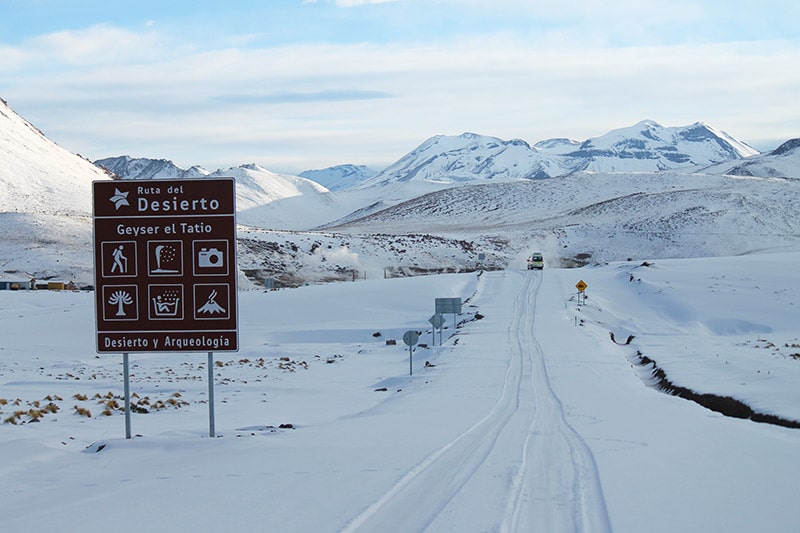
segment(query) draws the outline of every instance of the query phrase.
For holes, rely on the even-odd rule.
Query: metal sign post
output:
[[[124,389],[125,426],[125,431],[126,439],[131,439],[130,394],[129,365],[129,353],[123,353],[123,367]]]
[[[209,436],[213,438],[215,435],[214,394],[214,383],[213,366],[214,362],[213,357],[213,352],[208,352],[208,383],[209,405]]]
[[[412,357],[413,347],[418,343],[419,335],[416,331],[410,330],[404,333],[403,339],[404,343],[409,346],[409,374],[413,376],[413,361]]]
[[[581,300],[583,296],[583,300],[585,303],[585,290],[588,286],[585,281],[581,280],[575,285],[578,291],[578,302],[579,306],[582,302]]]
[[[444,323],[444,316],[440,313],[436,313],[431,317],[429,318],[429,322],[433,326],[432,331],[432,345],[435,346],[435,329],[439,328],[440,332],[440,346],[441,344],[441,330]]]
[[[236,257],[235,182],[233,178],[205,179],[153,180],[103,180],[93,182],[94,216],[94,255],[96,319],[96,349],[99,353],[124,352],[125,389],[129,389],[127,353],[178,352],[209,352],[209,379],[213,378],[212,351],[238,351],[237,274]],[[130,398],[126,390],[126,438],[130,438]],[[213,391],[210,387],[210,435],[214,434],[213,409]]]

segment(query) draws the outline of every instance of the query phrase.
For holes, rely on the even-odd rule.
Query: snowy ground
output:
[[[131,391],[136,412],[132,414],[133,439],[125,440],[121,357],[95,354],[92,293],[0,292],[0,419],[0,496],[3,531],[230,531],[240,529],[271,531],[799,531],[795,502],[800,484],[800,430],[728,417],[654,389],[649,367],[638,366],[637,352],[655,361],[673,383],[701,392],[735,397],[757,411],[800,421],[800,315],[796,269],[800,253],[626,263],[539,272],[515,270],[321,285],[277,292],[242,291],[239,302],[241,351],[215,354],[215,438],[209,438],[206,354],[131,354]],[[407,329],[423,331],[419,342],[432,343],[427,321],[434,311],[434,297],[458,297],[466,302],[456,330],[449,315],[442,347],[417,347],[409,376],[409,354],[401,339]],[[586,303],[578,306],[574,284],[582,278],[588,285]]]

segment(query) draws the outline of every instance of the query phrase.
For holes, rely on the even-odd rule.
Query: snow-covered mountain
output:
[[[133,158],[127,155],[97,159],[95,165],[111,173],[117,179],[135,179],[200,178],[212,175],[213,173],[198,164],[188,169],[179,168],[173,161],[165,159]],[[363,165],[344,164],[322,169],[308,170],[298,174],[299,177],[314,181],[330,191],[339,191],[357,185],[373,177],[378,172],[368,167]],[[254,164],[247,164],[234,168],[253,168]],[[216,170],[213,175],[219,175],[224,170]]]
[[[363,165],[344,164],[331,167],[325,169],[309,170],[300,173],[299,176],[316,182],[325,187],[331,191],[340,191],[360,184],[376,175],[377,171]]]
[[[550,154],[554,154],[563,155],[578,150],[582,142],[566,138],[554,138],[537,142],[533,147]]]
[[[739,160],[759,154],[756,150],[715,129],[700,122],[685,127],[665,127],[651,120],[646,120],[629,127],[614,130],[604,135],[581,142],[560,138],[541,141],[532,146],[521,140],[506,140],[469,133],[458,136],[438,136],[432,137],[366,182],[361,187],[384,187],[393,183],[426,182],[434,186],[449,186],[468,183],[548,178],[583,170],[602,172],[649,172],[706,166],[717,163]]]
[[[125,155],[96,160],[94,164],[109,171],[117,177],[123,179],[144,179],[167,178],[198,178],[210,175],[209,171],[200,166],[194,166],[188,169],[182,169],[176,166],[172,161],[164,159],[134,158]]]
[[[705,168],[702,172],[708,172],[741,176],[777,177],[800,179],[800,166],[798,162],[800,158],[800,138],[787,141],[773,151],[748,158],[743,161],[730,161]]]
[[[428,182],[435,185],[448,186],[478,181],[504,181],[527,178],[542,178],[562,174],[571,170],[557,157],[549,156],[520,139],[508,141],[493,137],[484,136],[473,133],[465,133],[458,136],[439,135],[431,138],[363,184],[362,188],[388,185],[395,182]]]
[[[651,120],[646,120],[627,128],[616,129],[602,136],[584,141],[577,150],[565,153],[565,157],[573,158],[577,161],[584,160],[584,164],[576,168],[600,172],[622,172],[637,171],[648,172],[702,166],[754,156],[758,151],[736,140],[727,134],[700,122],[684,127],[665,127]]]
[[[302,177],[275,173],[253,163],[210,172],[201,166],[194,166],[188,169],[182,169],[169,160],[162,159],[132,158],[127,155],[96,160],[94,164],[112,173],[116,179],[134,180],[233,177],[237,183],[237,219],[240,224],[288,230],[304,229],[326,222],[340,214],[335,208],[337,204],[329,190],[315,181]]]
[[[88,216],[91,212],[91,181],[101,179],[109,179],[109,175],[86,160],[62,148],[50,140],[38,129],[13,111],[6,102],[0,99],[0,212],[63,214]]]
[[[284,230],[300,230],[326,222],[348,208],[339,207],[337,200],[328,189],[313,181],[302,177],[274,173],[255,164],[249,164],[223,170],[217,170],[209,177],[233,177],[236,181],[237,223],[245,225]]]
[[[115,179],[167,179],[233,177],[237,183],[237,219],[240,224],[287,230],[305,229],[323,224],[358,206],[339,201],[320,181],[336,182],[340,190],[359,183],[376,173],[371,168],[346,165],[303,173],[318,176],[319,180],[298,176],[276,173],[252,163],[211,172],[200,166],[182,169],[169,160],[162,159],[132,158],[127,155],[96,160],[94,164],[112,173]]]
[[[110,179],[109,175],[80,156],[73,154],[49,140],[40,130],[14,112],[5,101],[0,100],[0,270],[3,276],[15,276],[25,278],[29,274],[41,279],[58,277],[89,282],[92,276],[91,239],[92,181]]]
[[[519,266],[533,247],[544,251],[548,265],[571,265],[616,259],[715,256],[800,248],[800,212],[794,200],[800,196],[800,151],[796,139],[762,156],[743,144],[700,123],[683,128],[667,128],[648,121],[582,142],[557,137],[532,146],[521,140],[508,141],[474,134],[435,137],[364,183],[333,192],[314,181],[302,177],[278,174],[253,164],[217,171],[208,176],[233,176],[237,181],[240,268],[252,281],[272,276],[289,284],[346,278],[368,270],[386,275]],[[6,273],[27,272],[39,278],[58,277],[91,283],[91,181],[110,177],[88,161],[57,146],[3,103],[0,110],[0,266]],[[178,177],[188,175],[169,162],[116,158],[104,161],[127,177]]]

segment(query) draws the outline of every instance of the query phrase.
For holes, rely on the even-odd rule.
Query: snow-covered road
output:
[[[124,440],[124,419],[117,406],[122,389],[121,356],[93,352],[93,295],[86,293],[0,293],[0,417],[11,421],[0,425],[0,496],[4,531],[209,531],[254,529],[287,532],[455,531],[482,532],[796,531],[800,523],[792,505],[800,486],[800,431],[726,417],[653,389],[629,358],[638,349],[656,358],[675,380],[738,396],[752,404],[791,418],[796,408],[797,289],[782,282],[796,268],[797,255],[661,263],[647,268],[624,263],[577,270],[503,271],[323,285],[276,292],[240,293],[241,351],[216,354],[216,439],[208,438],[206,354],[131,354],[132,391],[147,411],[132,414],[134,439]],[[384,341],[418,329],[427,343],[434,297],[460,297],[466,302],[456,331],[448,315],[444,346],[416,347],[410,376],[408,349]],[[616,345],[607,333],[618,328],[638,334],[632,346]],[[582,278],[588,282],[589,302],[576,307],[574,284]]]
[[[611,531],[608,519],[598,473],[591,451],[583,439],[566,420],[562,405],[550,384],[541,346],[534,334],[536,308],[543,272],[536,277],[529,271],[525,283],[517,295],[509,334],[512,342],[512,357],[523,361],[523,376],[519,384],[521,411],[533,413],[532,423],[526,432],[521,465],[515,479],[509,508],[504,521],[504,531]]]
[[[473,425],[433,452],[408,472],[368,508],[348,524],[346,531],[379,531],[388,524],[400,531],[457,530],[466,514],[474,514],[474,509],[493,510],[474,517],[470,522],[475,531],[496,530],[499,524],[501,531],[610,531],[597,472],[591,452],[578,433],[566,422],[561,404],[549,384],[541,348],[533,334],[537,299],[543,273],[507,272],[483,276],[472,302],[482,309],[490,307],[497,318],[508,315],[509,302],[513,302],[507,333],[508,353],[496,352],[507,364],[502,386],[495,389],[494,405],[486,416],[478,417]]]

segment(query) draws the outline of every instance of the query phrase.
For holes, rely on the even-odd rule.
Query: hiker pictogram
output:
[[[111,269],[112,274],[117,270],[122,274],[127,273],[128,267],[128,258],[124,254],[124,245],[119,245],[112,253],[113,259],[113,263]]]
[[[103,277],[133,277],[137,276],[136,241],[110,241],[102,243],[102,273]]]

